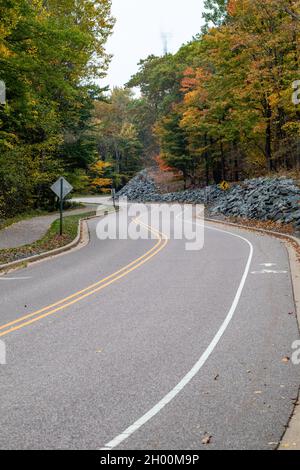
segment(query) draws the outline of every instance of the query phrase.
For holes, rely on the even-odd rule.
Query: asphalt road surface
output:
[[[0,338],[6,345],[6,365],[0,365],[0,448],[5,449],[159,449],[163,450],[236,449],[276,449],[292,413],[300,382],[300,368],[283,359],[292,355],[291,343],[299,339],[287,250],[278,239],[206,223],[204,248],[199,251],[187,251],[183,240],[166,239],[155,231],[157,240],[99,240],[96,235],[97,220],[89,221],[91,241],[85,248],[32,265],[25,269],[0,277]]]

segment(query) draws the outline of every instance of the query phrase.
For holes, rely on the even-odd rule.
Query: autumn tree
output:
[[[100,90],[96,91],[94,81],[105,73],[109,58],[105,52],[104,46],[114,24],[110,14],[111,1],[107,0],[70,0],[63,2],[56,0],[33,0],[29,2],[25,0],[0,1],[0,79],[6,83],[6,104],[0,107],[0,209],[4,215],[11,215],[32,206],[48,206],[53,199],[48,187],[59,174],[80,167],[87,167],[95,155],[96,143],[87,142],[90,138],[89,127],[95,95],[100,95]],[[16,173],[19,178],[12,178]]]
[[[299,0],[232,0],[228,1],[206,1],[207,28],[204,33],[182,48],[173,56],[172,64],[178,63],[177,84],[173,89],[177,90],[167,108],[156,105],[161,111],[154,127],[159,139],[161,151],[160,160],[164,158],[166,167],[172,166],[171,152],[176,160],[178,156],[169,144],[184,135],[185,158],[192,183],[196,178],[207,183],[213,180],[217,182],[223,179],[236,180],[249,176],[254,176],[281,169],[290,169],[296,166],[299,137],[299,111],[293,104],[291,98],[293,81],[297,79],[299,59]],[[161,105],[166,100],[162,94]]]
[[[202,16],[205,21],[205,24],[202,30],[206,34],[212,26],[214,27],[218,27],[222,25],[226,19],[228,14],[228,0],[204,0],[204,12]]]
[[[97,193],[110,193],[112,186],[113,181],[111,175],[111,163],[105,162],[99,160],[93,164],[89,167],[88,174],[90,181],[90,185],[93,191]]]
[[[116,187],[126,182],[141,168],[143,147],[140,129],[140,124],[136,118],[136,100],[129,89],[115,88],[105,101],[95,103],[94,124],[97,130],[97,144],[99,157],[105,161],[111,163],[114,169],[113,179]]]

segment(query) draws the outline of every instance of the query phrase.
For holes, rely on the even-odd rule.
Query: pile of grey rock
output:
[[[247,219],[255,219],[265,221],[274,221],[280,224],[293,224],[296,229],[300,231],[300,189],[293,180],[282,177],[278,178],[262,178],[247,180],[240,184],[234,185],[227,191],[223,191],[216,185],[201,189],[193,189],[181,192],[173,193],[161,194],[153,179],[149,176],[147,170],[143,170],[118,193],[118,197],[127,197],[129,200],[139,202],[167,202],[192,203],[207,204],[210,215],[214,216],[221,215],[229,217],[237,217]]]
[[[143,170],[126,185],[122,190],[118,192],[117,197],[122,198],[127,197],[130,201],[141,202],[149,202],[153,201],[158,192],[158,190],[153,180],[149,176],[147,170]]]
[[[223,194],[211,210],[211,214],[222,214],[226,216],[237,217],[248,219],[255,219],[265,221],[274,221],[280,224],[288,224],[292,223],[297,229],[300,229],[300,189],[291,179],[279,178],[260,178],[258,179],[248,180],[239,185],[234,186],[231,190]]]
[[[172,202],[187,203],[201,203],[201,204],[214,201],[221,197],[222,193],[218,186],[212,186],[202,189],[190,189],[182,192],[166,193],[160,193],[159,189],[152,178],[148,174],[147,170],[143,170],[125,186],[122,190],[118,192],[117,197],[121,199],[125,197],[129,200],[141,203],[152,202],[164,202],[168,203]]]

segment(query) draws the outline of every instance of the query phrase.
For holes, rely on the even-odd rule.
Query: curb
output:
[[[287,239],[296,243],[300,246],[300,239],[291,235],[280,232],[265,229],[261,228],[257,228],[253,226],[249,226],[231,222],[225,220],[215,219],[205,217],[205,221],[226,225],[243,229],[245,229],[249,231],[259,232],[271,235],[283,239]]]
[[[236,224],[235,223],[206,218],[205,221],[209,222],[237,228],[269,235],[282,239],[285,243],[288,252],[293,286],[295,305],[299,329],[300,329],[300,265],[295,246],[300,247],[300,240],[294,236],[268,230]],[[277,445],[277,450],[300,450],[300,393],[296,403],[285,432],[282,437],[281,442]]]
[[[88,217],[82,217],[79,221],[78,226],[78,230],[76,238],[68,244],[59,248],[42,253],[8,263],[0,265],[0,275],[4,274],[10,270],[25,267],[29,264],[49,258],[58,255],[62,254],[75,248],[79,246],[79,244],[83,242],[84,232],[84,222],[91,220],[96,218],[105,216],[111,213],[118,212],[119,208],[118,207],[112,211],[106,210],[103,213]]]

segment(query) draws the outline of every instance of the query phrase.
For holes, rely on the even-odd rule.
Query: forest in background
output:
[[[163,171],[171,170],[183,176],[186,184],[207,184],[224,180],[235,181],[281,171],[300,170],[300,108],[292,99],[296,79],[300,81],[299,55],[300,0],[206,0],[204,17],[206,22],[201,33],[189,43],[183,46],[175,55],[169,54],[162,57],[151,56],[141,62],[139,71],[127,85],[131,87],[140,86],[143,99],[151,117],[148,128],[153,130],[153,138],[158,144],[156,159]]]
[[[110,58],[105,51],[105,45],[115,23],[111,15],[111,0],[0,0],[0,79],[6,84],[6,102],[0,106],[0,217],[8,217],[32,208],[50,208],[54,206],[54,197],[48,187],[63,173],[79,193],[109,192],[112,186],[120,189],[140,168],[158,165],[162,171],[171,171],[187,185],[203,185],[224,180],[235,181],[281,171],[299,171],[300,106],[292,102],[293,83],[300,79],[299,52],[300,0],[206,0],[203,30],[176,53],[149,57],[140,61],[138,71],[123,88],[117,88],[109,93],[95,84],[105,75]]]

